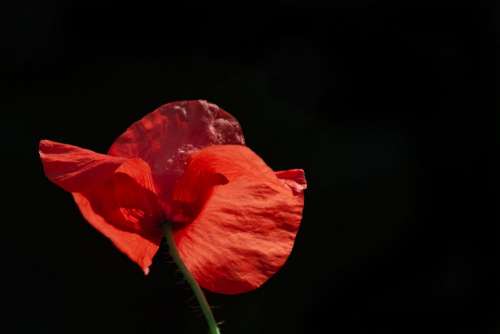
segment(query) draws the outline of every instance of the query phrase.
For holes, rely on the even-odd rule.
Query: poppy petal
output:
[[[147,163],[140,159],[129,159],[105,155],[74,146],[46,140],[41,140],[40,145],[40,154],[45,173],[50,180],[72,194],[81,212],[88,222],[112,241],[118,249],[124,253],[147,273],[152,260],[158,249],[162,238],[162,232],[159,224],[162,220],[162,213],[156,198],[157,197],[150,169]]]
[[[208,147],[194,154],[191,158],[184,174],[179,180],[172,194],[175,211],[181,211],[180,217],[191,217],[192,221],[187,224],[175,224],[174,237],[181,258],[201,286],[214,292],[230,294],[236,294],[252,290],[260,286],[283,266],[292,249],[302,216],[303,204],[303,192],[299,189],[305,189],[304,171],[278,172],[279,178],[258,156],[245,146],[231,145],[220,145]],[[284,180],[290,180],[291,187]],[[190,208],[187,215],[186,208]]]
[[[244,140],[240,125],[234,117],[217,106],[202,100],[191,100],[165,104],[133,124],[120,136],[115,140],[108,153],[113,156],[132,158],[137,157],[142,159],[150,165],[158,194],[167,216],[171,212],[168,200],[172,187],[176,180],[184,171],[187,159],[195,151],[210,145],[221,144],[244,144]]]
[[[118,157],[114,157],[108,156],[74,146],[47,140],[41,140],[39,144],[39,152],[43,165],[46,176],[53,182],[65,190],[69,192],[79,191],[94,183],[100,183],[104,180],[108,179],[114,172],[126,159]]]
[[[303,169],[290,169],[292,170],[278,171],[274,174],[280,179],[297,195],[301,194],[307,187],[307,185]]]

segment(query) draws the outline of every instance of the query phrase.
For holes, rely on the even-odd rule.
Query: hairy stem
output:
[[[172,231],[172,225],[169,221],[164,224],[164,229],[165,237],[167,241],[169,249],[170,254],[174,260],[179,269],[190,286],[198,302],[206,320],[208,325],[210,334],[220,334],[220,332],[210,307],[202,290],[185,265],[181,259],[174,241]]]

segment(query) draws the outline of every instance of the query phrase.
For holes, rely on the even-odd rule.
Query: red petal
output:
[[[193,100],[168,103],[160,107],[129,127],[114,143],[109,150],[109,155],[132,158],[139,157],[150,165],[158,192],[165,211],[168,216],[171,210],[168,201],[172,187],[175,181],[184,171],[187,159],[194,151],[210,145],[219,144],[244,144],[243,135],[239,124],[235,118],[214,104],[201,100]]]
[[[157,199],[150,169],[147,163],[139,159],[129,159],[104,155],[70,145],[44,140],[40,144],[40,154],[47,177],[52,181],[67,191],[72,192],[74,198],[82,213],[89,223],[106,236],[124,253],[147,273],[149,267],[162,239],[162,232],[159,225],[162,220],[162,214]]]
[[[279,178],[296,194],[301,194],[307,187],[307,185],[303,169],[292,169],[288,170],[275,172],[275,175]]]
[[[281,172],[278,175],[295,180],[292,188],[285,182],[277,177],[265,163],[246,146],[222,145],[208,147],[194,154],[191,159],[184,174],[179,180],[172,194],[175,205],[174,212],[179,212],[181,217],[192,215],[192,223],[177,226],[174,236],[181,258],[202,287],[215,292],[230,294],[242,293],[257,288],[276,272],[284,264],[292,249],[295,237],[301,221],[303,205],[303,191],[293,192],[296,183],[305,188],[305,180],[302,171]]]
[[[41,140],[39,146],[39,152],[43,163],[45,174],[50,180],[69,192],[80,191],[84,188],[95,183],[100,183],[104,180],[108,179],[121,164],[128,159],[108,156],[74,146],[47,140]]]

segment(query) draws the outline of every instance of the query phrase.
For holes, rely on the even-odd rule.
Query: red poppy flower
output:
[[[40,154],[45,173],[50,180],[72,194],[85,219],[107,237],[124,253],[147,273],[163,236],[161,225],[166,219],[173,223],[173,237],[182,260],[200,285],[211,291],[230,294],[248,291],[260,286],[282,266],[290,253],[302,217],[303,195],[306,183],[302,169],[274,172],[253,152],[245,146],[241,129],[235,118],[215,105],[204,101],[197,100],[170,103],[162,106],[128,128],[112,145],[107,155],[70,145],[44,140],[40,141]]]

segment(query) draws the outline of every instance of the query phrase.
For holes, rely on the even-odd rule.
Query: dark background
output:
[[[494,238],[487,227],[493,221],[487,208],[490,165],[486,161],[492,123],[487,112],[495,66],[492,49],[493,14],[479,3],[353,1],[302,4],[290,1],[250,7],[236,2],[163,6],[92,3],[85,1],[36,1],[5,5],[0,12],[0,53],[2,204],[2,333],[205,333],[205,325],[187,291],[163,249],[158,255],[148,277],[83,220],[69,195],[45,179],[37,153],[37,141],[46,138],[105,152],[116,137],[132,123],[165,102],[187,99],[204,98],[231,112],[241,122],[249,146],[274,169],[305,168],[308,181],[304,217],[293,253],[284,268],[258,291],[236,296],[208,294],[218,320],[224,321],[221,333],[493,333],[497,324],[493,296],[494,271],[493,246]]]

